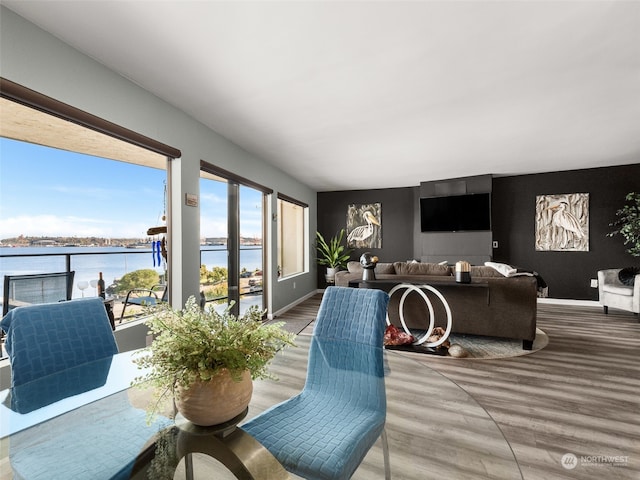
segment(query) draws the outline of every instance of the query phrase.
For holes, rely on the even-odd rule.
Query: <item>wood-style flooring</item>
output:
[[[640,479],[640,326],[637,315],[612,309],[606,316],[599,306],[579,306],[539,303],[537,326],[549,335],[549,343],[544,349],[529,355],[497,360],[454,359],[412,354],[425,367],[437,371],[469,393],[489,414],[510,445],[524,480],[576,479]],[[316,314],[321,298],[319,293],[277,318],[284,321],[300,321]],[[424,475],[418,477],[407,472],[402,464],[392,463],[393,479],[454,478],[438,475],[436,458],[435,471],[423,471]],[[420,406],[408,401],[403,407],[408,417],[413,418],[416,430],[428,429],[429,425],[420,422]],[[490,465],[493,458],[471,458],[473,449],[465,449],[464,461],[472,464],[477,461]],[[573,468],[561,465],[565,454],[574,454],[577,460]],[[375,478],[384,478],[382,470]],[[443,457],[442,464],[451,460]],[[494,478],[488,472],[486,478]]]
[[[475,480],[480,479],[565,480],[635,480],[640,478],[640,326],[637,315],[614,310],[605,316],[599,306],[584,307],[542,303],[538,307],[538,326],[549,336],[549,344],[541,350],[528,355],[496,360],[459,359],[393,352],[387,358],[390,374],[387,378],[387,432],[390,448],[392,479],[397,480]],[[252,415],[289,397],[303,387],[306,362],[306,349],[294,348],[287,352],[287,361],[278,364],[279,388],[270,387],[256,395]],[[316,294],[275,319],[289,323],[294,329],[315,318],[322,295]],[[383,479],[382,451],[379,440],[364,459],[352,480]],[[234,478],[208,457],[195,455],[196,478]],[[305,344],[311,329],[306,327],[298,343]],[[174,479],[184,479],[184,470],[179,468]],[[575,463],[562,463],[564,458],[575,458]],[[396,355],[411,356],[407,360]]]

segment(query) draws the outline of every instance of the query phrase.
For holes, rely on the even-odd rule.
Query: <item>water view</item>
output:
[[[71,270],[75,272],[73,298],[77,298],[97,295],[97,289],[91,286],[93,280],[97,281],[100,271],[108,288],[125,274],[142,269],[153,269],[160,275],[164,275],[165,269],[164,261],[159,265],[151,248],[143,248],[135,249],[123,247],[16,247],[0,249],[0,279],[7,275],[60,272],[66,271],[66,256],[70,254]],[[216,247],[201,247],[201,265],[205,265],[209,271],[214,267],[227,268],[227,251],[224,246]],[[262,247],[241,248],[241,269],[251,272],[262,268]],[[90,286],[82,291],[78,286],[80,282],[87,282]],[[5,287],[0,282],[0,290]]]

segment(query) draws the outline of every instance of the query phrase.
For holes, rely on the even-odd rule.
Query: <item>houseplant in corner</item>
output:
[[[606,236],[612,236],[619,234],[625,238],[624,245],[630,245],[626,251],[634,257],[640,257],[640,193],[631,192],[626,195],[625,199],[628,203],[616,212],[617,220],[609,225],[615,229]],[[632,266],[621,269],[618,275],[619,280],[625,285],[632,286],[634,285],[636,275],[640,273],[640,266]]]
[[[626,251],[633,256],[640,257],[640,193],[631,192],[626,195],[625,199],[628,203],[616,212],[617,220],[609,225],[615,229],[606,236],[612,236],[619,234],[625,238],[624,245],[631,245]]]
[[[153,401],[148,411],[152,417],[163,404],[163,400],[173,396],[178,410],[188,420],[197,425],[206,426],[223,423],[242,413],[249,403],[253,388],[251,380],[261,378],[273,378],[268,371],[268,365],[277,352],[282,348],[293,343],[294,336],[281,328],[282,323],[266,325],[262,321],[262,312],[254,305],[241,317],[236,317],[227,310],[220,314],[212,308],[202,310],[193,295],[187,301],[183,310],[175,310],[167,303],[148,308],[149,318],[146,322],[154,338],[151,345],[142,350],[134,359],[139,368],[147,369],[145,373],[134,380],[134,384],[154,387]]]
[[[344,229],[341,229],[339,233],[327,242],[320,232],[316,232],[316,248],[318,253],[317,262],[319,265],[323,265],[327,267],[326,278],[328,282],[333,282],[336,271],[340,268],[344,268],[350,258],[351,250],[347,250],[342,243],[344,235]]]

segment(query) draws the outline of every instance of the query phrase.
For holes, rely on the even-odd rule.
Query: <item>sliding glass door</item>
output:
[[[225,178],[202,170],[201,175],[200,188],[201,210],[200,226],[201,232],[201,259],[200,282],[207,304],[222,310],[233,302],[232,313],[242,314],[252,305],[257,305],[260,309],[264,308],[264,291],[265,287],[264,262],[264,227],[265,193],[251,186],[242,184],[234,179]]]

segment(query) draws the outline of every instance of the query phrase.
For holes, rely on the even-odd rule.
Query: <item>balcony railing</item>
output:
[[[43,248],[34,248],[37,252],[25,253],[23,248],[19,254],[9,249],[0,249],[0,280],[6,275],[37,273],[65,272],[76,271],[72,298],[98,295],[96,287],[99,272],[103,272],[108,294],[115,297],[114,314],[117,321],[122,311],[122,302],[127,292],[115,293],[114,286],[122,276],[133,271],[148,268],[156,270],[161,279],[165,276],[165,266],[153,258],[153,251],[149,248],[134,249],[110,247],[106,248],[88,247],[74,248],[73,252],[65,248],[53,248],[49,250],[68,250],[62,251],[42,252]],[[245,276],[240,279],[241,304],[262,304],[262,279],[254,276]],[[227,248],[211,248],[203,247],[200,252],[200,265],[205,264],[209,270],[216,265],[226,268]],[[254,271],[256,265],[262,265],[261,258],[262,247],[241,247],[241,263],[243,255],[247,257],[247,265]],[[128,305],[123,322],[130,320],[141,311]],[[207,300],[217,304],[226,304],[227,297],[223,294]],[[4,283],[0,281],[0,291]]]

